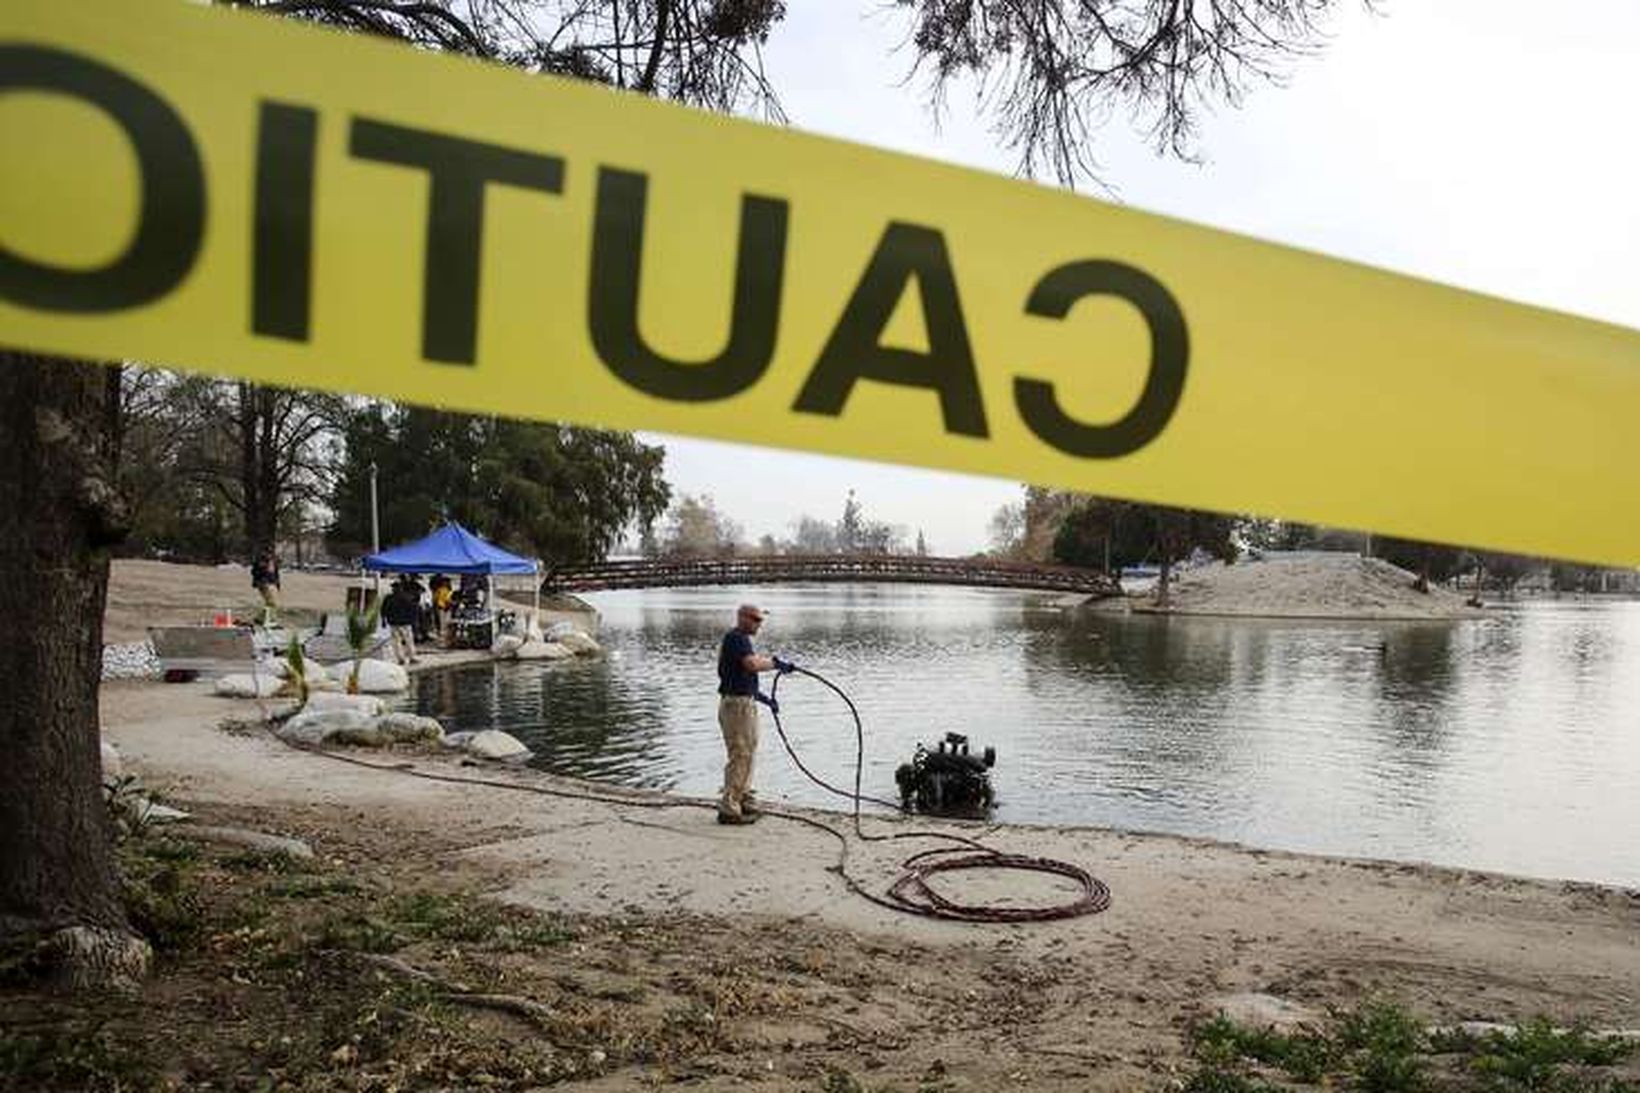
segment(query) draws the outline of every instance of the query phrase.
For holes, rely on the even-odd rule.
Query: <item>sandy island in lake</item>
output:
[[[596,789],[522,768],[465,767],[439,753],[362,751],[353,755],[398,769],[372,769],[289,748],[263,730],[225,732],[222,719],[247,714],[255,704],[213,697],[202,684],[113,683],[102,688],[103,729],[146,783],[205,817],[307,838],[321,857],[395,884],[429,877],[471,885],[511,903],[623,921],[690,924],[687,950],[619,970],[659,990],[679,973],[668,961],[749,961],[774,983],[781,959],[818,977],[787,1018],[750,1015],[735,1019],[736,1057],[702,1064],[698,1088],[727,1088],[753,1078],[774,1089],[812,1089],[826,1066],[864,1067],[882,1082],[915,1082],[934,1068],[955,1088],[1157,1089],[1186,1066],[1185,1026],[1221,1006],[1259,1018],[1289,1005],[1314,1014],[1381,994],[1435,1019],[1516,1021],[1537,1013],[1581,1017],[1610,1028],[1640,1028],[1640,892],[1439,868],[1269,852],[1193,839],[1069,827],[1006,827],[986,837],[1005,848],[1082,863],[1111,886],[1113,905],[1100,915],[1036,926],[966,926],[894,914],[851,895],[833,872],[837,843],[821,831],[772,817],[752,828],[720,828],[707,808],[632,809],[505,788],[425,780],[414,772],[484,777],[513,786]],[[109,641],[137,619],[156,622],[160,604],[210,606],[243,572],[120,562],[114,568]],[[1226,613],[1225,582],[1246,580],[1268,588],[1284,563],[1266,561],[1195,573],[1181,583],[1181,602]],[[853,844],[849,872],[881,891],[916,844]],[[287,599],[314,593],[333,608],[343,579],[288,576]],[[1006,876],[1012,898],[1050,899],[1054,882]],[[961,897],[1004,896],[1001,880],[952,882]],[[637,1067],[589,1083],[585,1088],[625,1089],[641,1077]],[[578,966],[567,951],[563,974],[589,982],[612,971]],[[1385,617],[1407,617],[1385,590]],[[869,820],[871,830],[895,830],[897,820]],[[856,1034],[843,1042],[824,1030],[842,1026]],[[1357,590],[1345,614],[1363,606]]]
[[[1437,586],[1421,593],[1413,587],[1414,575],[1382,559],[1361,557],[1351,552],[1270,552],[1259,558],[1243,558],[1232,564],[1210,563],[1178,571],[1171,593],[1170,614],[1290,618],[1413,620],[1479,618],[1484,612],[1467,604],[1467,597]],[[1153,610],[1150,591],[1136,591],[1104,607],[1127,606],[1134,610]]]

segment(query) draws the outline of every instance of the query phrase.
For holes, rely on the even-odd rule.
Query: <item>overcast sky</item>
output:
[[[1640,4],[1630,0],[1585,0],[1565,7],[1521,0],[1384,1],[1375,15],[1341,1],[1328,48],[1293,65],[1286,86],[1255,88],[1239,108],[1222,108],[1202,119],[1198,164],[1159,158],[1120,117],[1097,138],[1102,181],[1126,204],[1527,302],[1640,328],[1640,149],[1634,113],[1640,97]],[[1015,165],[969,97],[955,94],[937,127],[918,88],[900,86],[910,58],[892,52],[906,25],[879,0],[793,0],[766,53],[767,68],[794,127],[1005,173]],[[836,519],[848,489],[856,489],[870,516],[924,531],[936,554],[964,553],[985,547],[988,517],[1021,490],[1017,483],[649,434],[668,449],[667,474],[679,493],[707,493],[755,539],[767,532],[784,537],[800,513]]]

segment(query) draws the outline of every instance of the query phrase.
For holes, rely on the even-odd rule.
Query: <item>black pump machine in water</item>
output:
[[[995,748],[987,746],[980,755],[971,754],[966,735],[948,731],[933,751],[919,743],[911,761],[900,765],[895,776],[900,792],[902,810],[931,814],[953,816],[983,816],[993,804],[994,796],[988,773],[996,759]]]

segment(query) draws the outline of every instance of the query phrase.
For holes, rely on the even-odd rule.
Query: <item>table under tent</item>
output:
[[[508,577],[529,577],[532,595],[532,620],[539,617],[540,567],[538,561],[517,556],[478,536],[452,521],[425,537],[363,558],[362,569],[366,575],[392,574],[441,575],[462,580],[452,603],[450,626],[451,643],[453,647],[488,648],[496,635],[518,628],[516,613],[499,607],[499,580]]]

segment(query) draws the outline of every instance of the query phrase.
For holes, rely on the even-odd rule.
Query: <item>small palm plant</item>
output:
[[[306,705],[309,697],[309,688],[306,676],[306,662],[301,643],[294,633],[290,639],[285,655],[289,685],[296,695],[299,707]]]
[[[372,603],[369,610],[362,613],[352,606],[348,609],[346,635],[353,659],[353,667],[347,682],[347,694],[358,694],[359,675],[363,661],[369,651],[370,644],[378,630],[380,602]]]

